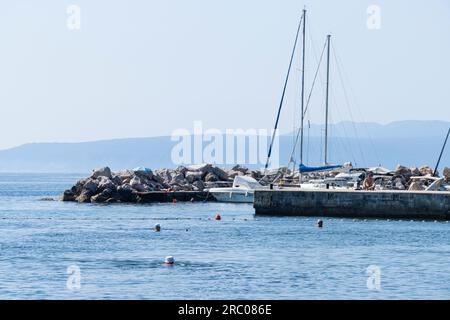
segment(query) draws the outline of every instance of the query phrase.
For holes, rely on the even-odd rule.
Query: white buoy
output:
[[[167,256],[166,258],[165,256],[164,264],[169,265],[173,265],[175,261],[173,256]]]

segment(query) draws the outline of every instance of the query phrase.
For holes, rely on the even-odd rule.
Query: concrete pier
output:
[[[254,194],[254,206],[256,215],[266,215],[283,216],[287,215],[306,216],[318,216],[360,218],[381,218],[404,219],[450,220],[450,192],[402,191],[367,191],[345,190],[287,190],[256,190]]]

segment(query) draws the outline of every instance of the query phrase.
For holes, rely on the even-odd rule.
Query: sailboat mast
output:
[[[302,40],[303,44],[302,57],[302,79],[301,100],[301,127],[300,148],[300,164],[303,164],[303,150],[304,130],[304,95],[305,89],[304,91],[305,84],[304,86],[305,78],[305,51],[306,33],[305,29],[306,25],[306,9],[303,9],[303,25]],[[300,181],[301,179],[301,173],[300,175]]]
[[[327,72],[326,91],[326,95],[325,116],[325,133],[324,154],[324,164],[327,165],[328,163],[327,155],[328,151],[328,117],[329,97],[329,79],[330,51],[330,41],[331,35],[327,35]]]

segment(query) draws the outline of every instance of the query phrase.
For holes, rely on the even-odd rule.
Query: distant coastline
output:
[[[140,166],[155,168],[175,168],[170,156],[172,149],[176,142],[172,141],[170,135],[160,137],[132,138],[74,143],[32,143],[0,151],[0,172],[43,172],[47,173],[66,172],[86,173],[97,167],[108,165],[113,170],[118,170]],[[437,158],[450,122],[438,121],[400,121],[384,125],[371,123],[359,123],[343,122],[331,126],[330,133],[330,148],[331,160],[337,163],[349,162],[366,167],[380,165],[393,169],[398,164],[409,166],[420,166],[426,164],[434,164]],[[306,143],[307,160],[311,163],[321,163],[322,142],[321,125],[311,125]],[[280,165],[287,164],[292,145],[292,133],[280,136]],[[450,156],[448,152],[443,155],[442,165],[450,165]],[[251,168],[256,168],[249,163],[238,163]]]

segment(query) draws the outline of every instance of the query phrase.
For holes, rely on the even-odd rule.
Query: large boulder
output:
[[[422,174],[418,168],[414,166],[415,167],[411,167],[410,170],[412,175],[415,176],[421,176]]]
[[[174,175],[172,177],[171,181],[169,183],[171,186],[177,184],[182,184],[186,183],[185,175],[182,173],[175,173],[174,171]]]
[[[405,178],[407,181],[412,175],[412,173],[410,169],[406,167],[401,165],[397,165],[396,169],[395,170],[395,176],[401,176]]]
[[[79,196],[77,196],[75,200],[80,203],[87,203],[92,201],[90,201],[92,194],[92,193],[86,190],[83,190]]]
[[[238,164],[239,165],[235,165],[231,170],[241,172],[245,175],[245,173],[246,175],[249,169]]]
[[[175,173],[180,174],[180,173],[184,175],[185,175],[187,171],[188,171],[186,167],[182,166],[178,166],[174,171]]]
[[[446,183],[450,182],[450,168],[446,167],[443,170],[443,177],[445,178],[445,182],[448,182]]]
[[[134,198],[135,198],[133,194],[133,190],[130,185],[122,185],[117,188],[117,191],[118,197],[121,202],[133,202]]]
[[[229,178],[228,173],[224,170],[218,167],[211,167],[210,172],[207,173],[205,177],[204,175],[205,179],[207,175],[211,173],[218,177],[219,180],[223,181],[227,181]]]
[[[85,183],[82,188],[82,192],[86,191],[92,194],[93,194],[97,193],[98,187],[98,183],[97,181],[92,179],[88,179]]]
[[[75,201],[76,196],[74,192],[71,190],[65,190],[61,199],[63,201]]]
[[[161,183],[164,183],[169,184],[172,180],[172,178],[173,174],[171,170],[164,168],[162,169],[156,170],[153,179]],[[183,177],[184,179],[184,176]]]
[[[201,172],[205,174],[211,170],[212,166],[211,164],[200,164],[196,165],[191,165],[186,167],[187,171],[197,171]]]
[[[135,190],[141,192],[147,191],[142,181],[139,177],[136,176],[132,178],[130,182],[130,186]]]
[[[433,175],[433,169],[430,167],[426,165],[419,167],[420,174],[421,173],[423,175]]]
[[[194,191],[203,191],[205,187],[204,183],[200,180],[198,180],[194,182],[193,181],[192,186]]]
[[[188,182],[192,184],[195,181],[197,181],[202,179],[203,173],[200,171],[189,171],[186,173],[186,177],[185,177]]]
[[[106,177],[110,179],[112,178],[112,174],[110,168],[108,167],[104,167],[102,168],[101,168],[94,170],[91,176],[91,178],[96,179],[100,177]]]
[[[117,187],[112,180],[106,177],[102,176],[99,179],[98,188],[101,192],[102,191],[106,189],[114,190],[115,191]]]
[[[220,180],[218,176],[213,173],[209,173],[205,176],[204,181],[207,182],[216,182]]]
[[[136,175],[143,178],[148,179],[152,179],[154,175],[153,172],[153,171],[148,168],[139,168],[134,170],[135,175]]]
[[[90,201],[94,203],[101,203],[105,202],[112,197],[112,192],[110,189],[106,189],[102,191],[102,192],[91,197]]]

